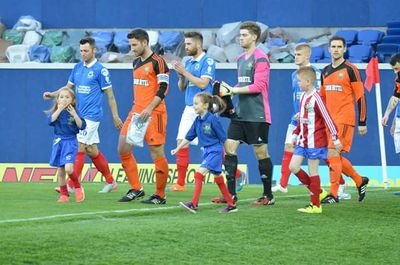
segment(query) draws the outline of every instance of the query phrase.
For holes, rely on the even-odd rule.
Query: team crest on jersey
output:
[[[210,135],[212,131],[211,128],[211,124],[209,123],[204,123],[203,126],[203,130],[204,134]]]
[[[313,105],[311,103],[307,103],[305,107],[309,113],[313,113],[314,111]]]
[[[214,60],[212,58],[208,58],[207,60],[207,64],[211,66],[212,65],[214,64]]]
[[[74,121],[74,119],[72,116],[68,118],[68,123],[67,121],[68,125],[73,125]]]
[[[343,79],[344,75],[341,71],[338,75],[339,80],[340,79]]]
[[[200,66],[197,62],[195,65],[195,70],[199,70]]]
[[[253,62],[249,62],[247,65],[248,70],[249,69],[252,69],[253,65]]]
[[[108,69],[104,68],[101,70],[101,74],[106,77],[109,76],[109,72]]]
[[[87,75],[88,78],[92,78],[94,74],[93,71],[89,71]]]
[[[146,74],[149,73],[149,68],[147,65],[145,68],[144,66],[144,71]]]

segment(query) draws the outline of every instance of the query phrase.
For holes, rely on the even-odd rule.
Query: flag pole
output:
[[[383,127],[380,123],[380,122],[382,118],[382,109],[381,98],[380,87],[380,83],[376,83],[375,86],[376,96],[377,114],[379,138],[380,151],[381,159],[382,176],[383,180],[383,185],[384,189],[387,189],[388,187],[387,165],[386,156],[385,144]]]

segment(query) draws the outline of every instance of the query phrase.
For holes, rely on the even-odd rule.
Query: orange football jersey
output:
[[[364,94],[364,88],[358,69],[352,64],[345,60],[342,64],[335,68],[333,68],[331,64],[324,68],[321,74],[321,90],[320,88],[321,95],[324,99],[328,110],[336,124],[346,124],[354,126],[356,117],[355,112],[355,104],[361,98],[360,105],[359,121],[363,124],[366,120],[366,104]]]
[[[157,55],[153,53],[150,57],[143,61],[139,58],[133,62],[133,85],[134,103],[134,107],[135,111],[139,113],[151,103],[156,95],[159,89],[159,83],[165,82],[168,86],[169,80],[169,69],[164,59]],[[165,100],[162,100],[158,106],[153,110],[160,112],[166,112]],[[167,95],[168,88],[165,93]]]

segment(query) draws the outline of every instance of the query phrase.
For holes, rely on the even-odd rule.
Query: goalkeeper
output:
[[[268,135],[271,119],[269,101],[269,84],[270,66],[269,61],[265,53],[255,46],[260,37],[261,33],[260,27],[254,22],[243,22],[240,27],[240,44],[244,51],[238,58],[237,62],[238,74],[238,83],[234,88],[221,81],[219,93],[221,97],[234,95],[238,95],[238,102],[235,115],[232,116],[228,130],[228,139],[225,144],[225,150],[226,154],[224,163],[226,174],[228,189],[234,200],[237,201],[237,197],[235,187],[235,175],[238,163],[237,152],[240,143],[245,143],[253,146],[259,166],[260,175],[263,186],[263,191],[262,196],[252,203],[252,205],[272,205],[275,201],[271,191],[271,183],[273,166],[268,151]]]

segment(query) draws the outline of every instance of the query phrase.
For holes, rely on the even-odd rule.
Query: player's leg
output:
[[[171,192],[178,191],[186,191],[186,186],[185,188],[186,181],[185,181],[190,159],[190,153],[189,144],[181,149],[176,153],[176,161],[178,176],[177,183],[171,185],[170,190]],[[184,139],[186,135],[197,116],[192,106],[185,106],[184,112],[183,112],[179,126],[178,130],[177,141],[177,146]],[[198,139],[196,138],[191,144],[197,145]]]
[[[145,136],[145,140],[149,146],[150,154],[154,162],[155,167],[156,181],[156,192],[147,199],[142,201],[142,203],[155,204],[166,204],[165,194],[166,186],[167,185],[169,169],[168,162],[165,156],[164,149],[164,145],[166,141],[166,137],[167,113],[153,113],[151,121],[147,129]]]
[[[301,147],[296,147],[292,158],[289,165],[289,168],[294,175],[299,179],[299,181],[309,189],[310,182],[310,178],[308,174],[302,169],[301,168],[302,163],[304,159],[305,153],[305,148]]]
[[[342,166],[340,154],[334,149],[331,149],[329,146],[328,153],[328,164],[329,168],[330,186],[330,193],[320,202],[325,203],[335,203],[339,202],[338,197],[338,195],[339,183],[342,171]]]
[[[290,124],[288,126],[286,135],[284,151],[281,164],[281,175],[280,179],[279,184],[277,183],[272,189],[273,192],[281,191],[282,192],[288,192],[287,188],[291,172],[289,168],[289,166],[293,153],[294,150],[292,142],[292,133],[295,127],[294,125]]]
[[[108,162],[106,158],[103,153],[99,150],[97,145],[100,141],[98,130],[100,122],[94,122],[89,120],[89,125],[87,125],[85,138],[83,142],[85,143],[85,151],[88,155],[99,172],[101,172],[105,179],[106,183],[104,187],[100,192],[103,193],[109,192],[113,190],[117,189],[117,185],[115,182],[110,170]]]
[[[272,182],[273,166],[268,150],[268,144],[269,124],[265,123],[257,122],[251,122],[246,124],[244,142],[252,145],[256,157],[258,161],[258,167],[260,175],[261,180],[263,185],[263,191],[262,196],[252,203],[252,205],[273,205],[275,201],[271,188]]]
[[[341,158],[342,168],[342,172],[347,176],[351,177],[355,183],[358,189],[359,196],[358,200],[361,201],[365,198],[367,185],[369,181],[368,177],[363,177],[359,175],[353,167],[350,161],[346,158],[342,156]],[[344,125],[343,128],[343,132],[341,135],[340,140],[343,146],[343,151],[347,153],[350,151],[352,144],[353,137],[354,133],[354,126]]]
[[[119,202],[128,202],[136,199],[140,199],[144,197],[145,193],[140,182],[138,169],[137,162],[132,152],[132,148],[133,146],[127,143],[126,140],[127,131],[134,112],[132,110],[126,119],[122,128],[121,128],[118,145],[118,151],[122,166],[125,172],[127,178],[130,185],[130,189],[128,191],[124,196],[119,199]]]
[[[311,156],[308,156],[308,166],[309,172],[310,178],[309,176],[310,183],[308,187],[309,187],[310,193],[310,205],[309,205],[304,208],[301,208],[297,210],[301,212],[315,214],[322,213],[322,208],[320,204],[320,195],[321,189],[320,182],[320,178],[318,172],[319,160],[317,157],[316,159]],[[325,153],[326,155],[326,150]]]
[[[58,184],[60,188],[60,196],[58,200],[58,202],[64,203],[69,201],[69,194],[67,189],[66,180],[66,175],[65,168],[66,167],[62,166],[58,168],[57,176],[58,182]]]

